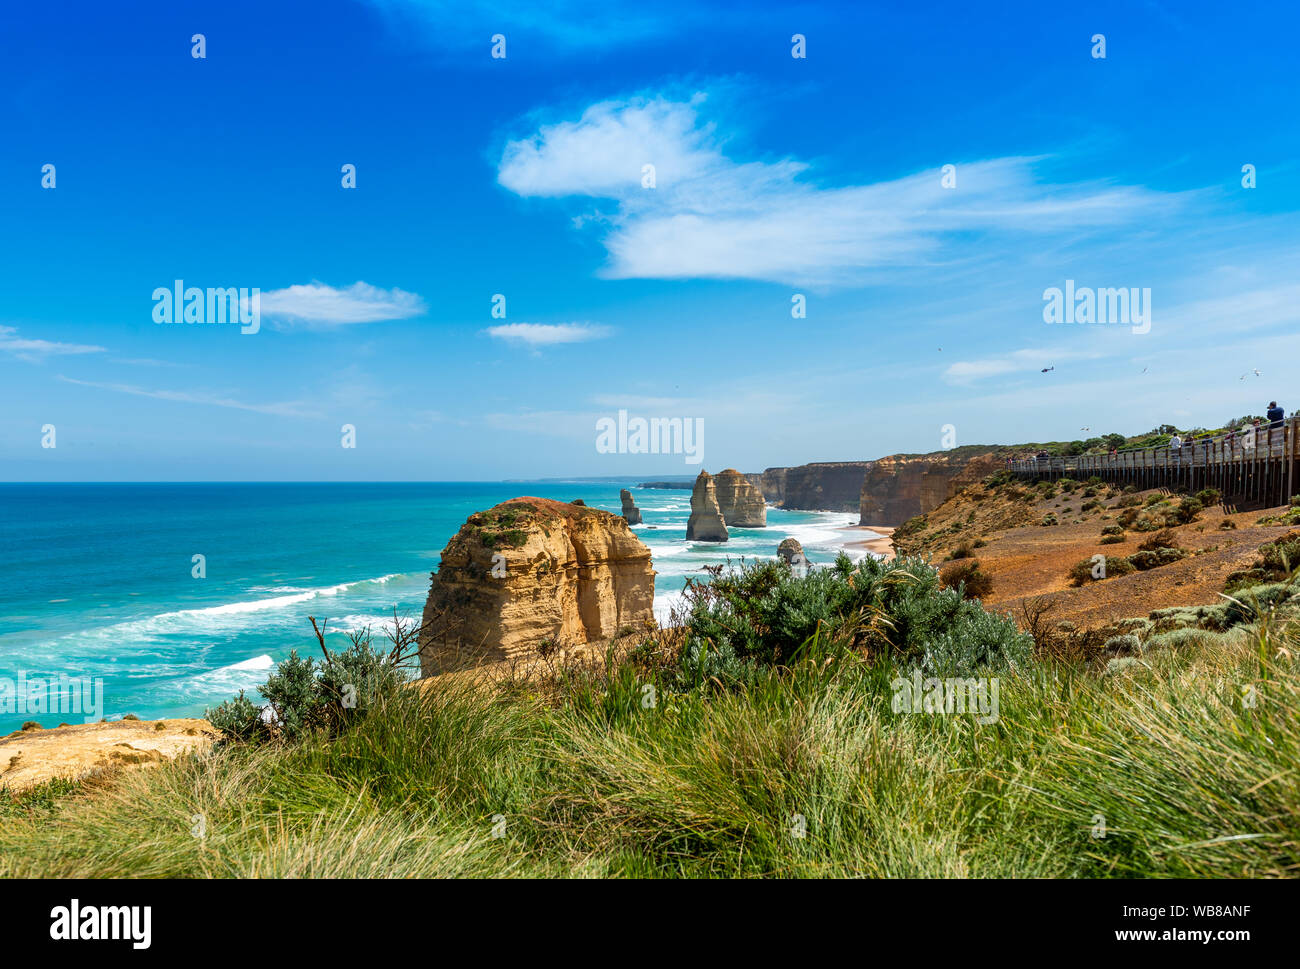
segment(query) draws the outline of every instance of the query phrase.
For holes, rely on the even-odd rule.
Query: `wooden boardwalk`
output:
[[[1009,461],[1008,468],[1021,477],[1086,479],[1095,476],[1109,482],[1128,483],[1143,489],[1161,487],[1194,491],[1214,487],[1228,500],[1268,507],[1285,504],[1300,485],[1300,429],[1294,416],[1275,426],[1267,425],[1214,438],[1185,442],[1181,448],[1150,448],[1120,451],[1112,454]]]

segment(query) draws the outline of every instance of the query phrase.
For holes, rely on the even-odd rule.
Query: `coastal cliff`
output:
[[[622,517],[601,510],[532,497],[520,497],[471,516],[443,551],[439,570],[433,576],[423,616],[420,643],[421,669],[424,676],[506,660],[535,658],[545,648],[567,649],[603,643],[653,620],[654,574],[650,550],[639,540]]]
[[[863,478],[872,462],[855,461],[851,462],[821,462],[792,467],[766,469],[762,476],[762,491],[766,500],[787,509],[833,511],[858,511]]]
[[[1002,459],[993,453],[972,455],[939,452],[926,455],[892,455],[869,463],[860,484],[859,507],[860,524],[899,525],[911,517],[933,510],[967,486],[976,483],[1002,466]]]

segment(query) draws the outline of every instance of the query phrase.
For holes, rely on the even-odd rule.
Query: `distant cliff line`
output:
[[[816,462],[790,467],[774,467],[744,475],[761,490],[765,502],[784,509],[858,513],[860,525],[898,526],[911,517],[933,510],[961,489],[1003,466],[1008,455],[1022,453],[1026,446],[968,445],[953,449],[920,454],[893,454],[874,460],[827,462]],[[640,488],[690,490],[693,480],[643,481]]]

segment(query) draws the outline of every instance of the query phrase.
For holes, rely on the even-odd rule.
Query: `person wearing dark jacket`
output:
[[[1272,401],[1269,405],[1266,415],[1270,423],[1270,427],[1276,427],[1282,424],[1284,417],[1284,410],[1278,406],[1277,401]]]

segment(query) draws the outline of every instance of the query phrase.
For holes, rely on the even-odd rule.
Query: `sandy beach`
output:
[[[891,560],[896,556],[891,538],[895,528],[891,526],[856,525],[847,527],[841,530],[845,536],[845,548],[850,549],[864,550],[873,554],[882,556],[887,560]]]

